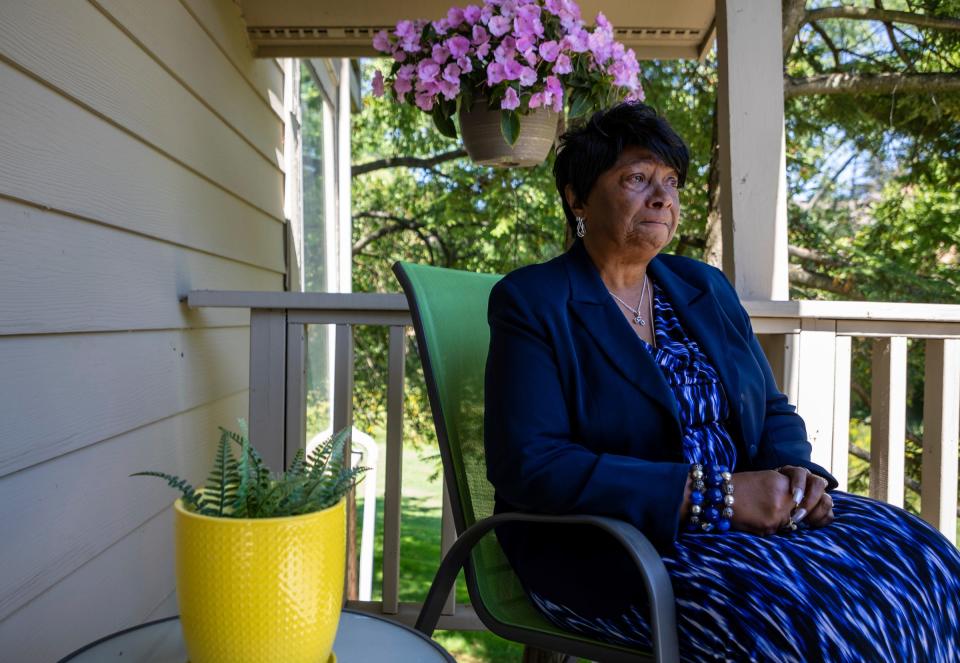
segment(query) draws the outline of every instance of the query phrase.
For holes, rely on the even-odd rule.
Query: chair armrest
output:
[[[442,561],[414,628],[431,637],[439,618],[443,603],[448,595],[459,572],[468,559],[471,550],[481,538],[498,525],[510,522],[522,522],[567,525],[593,525],[608,533],[623,546],[639,570],[650,602],[651,634],[655,658],[660,661],[678,660],[678,647],[675,616],[675,603],[671,582],[662,560],[652,543],[635,527],[626,522],[608,517],[592,515],[549,515],[508,512],[494,515],[475,523],[459,536]]]

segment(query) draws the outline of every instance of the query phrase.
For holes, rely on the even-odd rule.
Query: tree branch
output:
[[[788,254],[794,257],[827,266],[838,266],[844,264],[844,261],[836,257],[824,254],[816,250],[794,245],[788,245]]]
[[[808,202],[799,205],[803,210],[808,211],[815,208],[822,197],[827,191],[836,181],[839,177],[854,160],[859,155],[855,150],[842,165],[827,179],[823,181],[818,189]]]
[[[436,264],[433,252],[435,248],[443,252],[444,266],[450,266],[453,261],[453,257],[447,245],[437,233],[429,229],[429,225],[421,222],[379,211],[364,211],[354,215],[353,219],[370,218],[392,222],[393,225],[384,226],[358,240],[352,247],[352,255],[358,255],[369,245],[379,239],[388,235],[407,230],[415,232],[430,252],[431,264]]]
[[[809,271],[799,265],[793,264],[789,264],[788,269],[790,283],[796,284],[842,295],[851,299],[861,299],[854,289],[852,281],[841,282],[837,279],[821,274]]]
[[[914,72],[916,71],[912,62],[897,40],[894,31],[892,22],[886,21],[883,24],[889,40],[892,46],[909,71]],[[881,0],[875,0],[876,7],[881,10],[883,9]]]
[[[832,53],[834,59],[835,69],[841,69],[840,53],[837,46],[822,27],[818,23],[814,22],[810,24],[814,31],[818,33]]]
[[[424,224],[408,219],[380,212],[360,212],[354,215],[354,219],[363,218],[373,218],[392,222],[392,225],[386,225],[363,237],[353,244],[352,250],[352,254],[356,255],[369,245],[379,239],[388,235],[406,230],[416,230],[424,228]]]
[[[910,12],[860,7],[828,7],[806,11],[802,22],[809,23],[825,19],[837,18],[857,20],[903,23],[941,30],[960,30],[960,19],[939,17]]]
[[[805,0],[782,0],[782,21],[783,25],[782,42],[782,51],[785,58],[789,52],[793,42],[801,26],[803,25],[806,14],[805,9]]]
[[[784,77],[784,98],[813,95],[846,94],[930,93],[960,91],[960,73],[926,73],[910,74],[888,73],[866,74],[833,73],[803,78]]]
[[[456,149],[427,158],[409,157],[391,157],[353,166],[351,170],[351,176],[355,176],[368,173],[377,170],[396,167],[425,168],[430,168],[438,164],[466,156],[466,151],[462,149]]]

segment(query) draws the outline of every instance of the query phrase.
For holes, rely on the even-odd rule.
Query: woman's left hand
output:
[[[790,490],[798,506],[791,517],[796,524],[802,521],[811,527],[820,527],[832,523],[834,518],[832,497],[826,491],[828,484],[826,479],[810,472],[806,468],[788,465],[779,468],[779,472],[790,478]]]

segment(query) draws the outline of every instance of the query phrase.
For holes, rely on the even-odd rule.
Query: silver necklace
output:
[[[647,288],[647,277],[646,274],[642,285],[641,298],[635,310],[628,304],[611,291],[608,288],[608,291],[614,299],[620,303],[624,307],[634,316],[633,319],[635,323],[641,326],[645,326],[646,322],[642,317],[640,312],[643,306],[643,303]]]

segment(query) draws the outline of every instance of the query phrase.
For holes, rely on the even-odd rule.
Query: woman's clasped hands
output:
[[[731,524],[732,528],[763,535],[773,534],[784,528],[793,529],[802,521],[809,527],[820,527],[831,523],[834,519],[832,498],[826,491],[828,483],[825,479],[810,472],[806,468],[794,466],[784,466],[776,470],[740,472],[733,475],[733,482],[736,488],[736,507]]]

